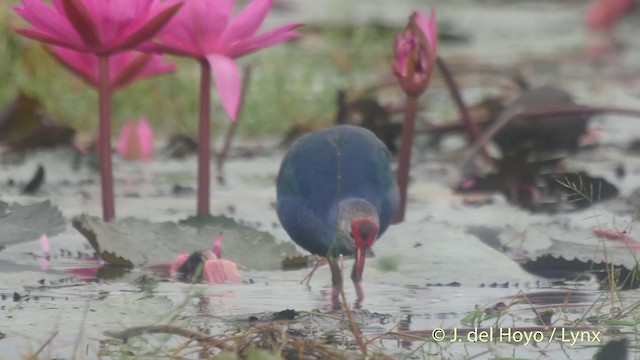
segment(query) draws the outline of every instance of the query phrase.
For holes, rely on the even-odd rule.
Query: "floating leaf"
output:
[[[42,234],[53,236],[62,232],[65,228],[65,220],[60,211],[47,200],[42,202],[29,205],[22,205],[15,203],[10,204],[0,201],[0,242],[1,245],[7,245],[39,239]]]
[[[45,173],[43,165],[39,165],[34,175],[27,185],[23,188],[23,192],[28,194],[32,194],[38,191],[38,190],[44,182],[45,178]]]
[[[283,257],[299,255],[292,244],[277,244],[271,235],[248,227],[239,225],[231,219],[224,217],[212,217],[207,220],[192,218],[186,222],[201,222],[202,226],[197,228],[169,222],[155,223],[144,220],[129,218],[106,223],[96,217],[81,215],[72,220],[73,226],[84,235],[103,260],[114,265],[137,266],[171,262],[181,253],[187,253],[210,248],[213,240],[220,231],[224,233],[223,249],[225,258],[234,261],[243,266],[258,270],[279,269]]]

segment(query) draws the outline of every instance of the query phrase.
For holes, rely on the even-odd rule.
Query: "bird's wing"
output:
[[[296,243],[311,253],[322,256],[326,256],[331,245],[332,236],[329,228],[307,205],[303,198],[295,196],[286,196],[278,199],[277,212],[282,226]]]

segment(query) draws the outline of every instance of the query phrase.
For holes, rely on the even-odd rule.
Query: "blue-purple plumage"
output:
[[[341,254],[350,255],[354,249],[352,240],[345,239],[342,217],[359,216],[375,218],[379,223],[378,237],[385,231],[398,207],[398,191],[390,165],[390,155],[385,145],[371,132],[362,128],[351,126],[337,126],[308,134],[297,140],[290,148],[282,162],[277,182],[277,212],[283,227],[295,242],[312,253],[322,256],[328,256],[331,248],[334,255]]]

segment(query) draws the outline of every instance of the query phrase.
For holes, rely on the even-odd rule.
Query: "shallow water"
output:
[[[512,357],[566,359],[590,359],[603,342],[564,343],[562,337],[550,341],[548,334],[535,345],[493,337],[493,341],[472,341],[463,330],[471,327],[462,321],[477,310],[490,309],[501,303],[512,306],[504,318],[484,320],[479,331],[497,324],[505,330],[537,329],[537,313],[553,307],[552,328],[571,329],[571,321],[624,309],[640,300],[638,289],[617,294],[601,291],[595,281],[554,284],[526,272],[509,257],[491,248],[467,231],[467,226],[488,224],[509,230],[501,233],[502,241],[527,229],[532,251],[556,238],[572,242],[589,241],[590,219],[597,216],[610,227],[625,228],[636,220],[599,207],[567,215],[533,215],[497,199],[494,205],[479,209],[464,208],[462,199],[452,196],[447,186],[459,169],[439,153],[417,153],[407,223],[392,227],[375,247],[376,257],[367,260],[364,283],[367,298],[354,314],[366,338],[373,339],[391,330],[417,336],[394,341],[389,334],[372,345],[397,358],[477,358]],[[328,268],[320,268],[308,287],[299,283],[310,269],[292,271],[240,269],[248,284],[211,286],[161,282],[152,291],[143,291],[134,281],[148,271],[136,269],[122,278],[85,283],[64,271],[98,266],[85,239],[68,224],[64,233],[50,238],[53,256],[46,272],[40,269],[40,247],[37,240],[9,246],[0,253],[0,358],[12,359],[35,351],[58,331],[42,353],[49,358],[96,358],[106,331],[119,331],[131,326],[167,323],[179,325],[209,325],[212,333],[224,334],[254,316],[261,318],[286,309],[315,314],[316,327],[327,329],[334,327],[348,333],[341,314],[331,310]],[[463,46],[442,46],[445,56],[472,56],[501,65],[544,58],[531,66],[535,85],[554,80],[575,93],[580,101],[640,108],[636,76],[628,76],[624,84],[613,82],[637,59],[638,39],[624,38],[630,45],[620,63],[595,69],[578,60],[586,34],[580,27],[583,9],[574,3],[530,2],[515,6],[500,2],[457,3],[441,1],[435,3],[441,16],[475,37],[473,43]],[[30,204],[50,198],[68,220],[82,213],[100,215],[98,175],[87,167],[71,171],[72,155],[65,151],[33,153],[20,165],[2,165],[0,192],[3,201]],[[195,211],[195,194],[172,195],[173,185],[195,187],[196,160],[192,157],[182,161],[155,160],[144,165],[115,159],[118,217],[135,217],[157,222],[183,220]],[[261,156],[233,159],[226,165],[227,185],[212,185],[212,213],[228,215],[272,234],[278,242],[289,242],[271,206],[275,199],[273,184],[282,150]],[[337,6],[305,1],[294,1],[302,17],[314,21],[339,23],[377,20],[400,27],[413,3],[390,1],[354,1],[350,11],[335,12]],[[599,147],[595,152],[570,158],[570,167],[590,164],[597,175],[613,178],[613,166],[624,161],[631,176],[618,184],[624,197],[637,188],[640,161],[617,149]],[[637,121],[612,116],[595,123],[604,130],[603,144],[623,144],[638,135]],[[35,196],[20,195],[19,186],[7,186],[8,179],[26,183],[38,163],[46,164],[47,180],[41,192]],[[433,341],[434,329],[459,329],[460,341]],[[291,12],[268,20],[278,24],[297,15]],[[549,69],[538,69],[555,56],[562,58]],[[344,288],[348,299],[355,297],[349,280]],[[514,305],[514,297],[525,293],[528,300]],[[318,313],[334,315],[339,320],[327,320]],[[566,296],[570,290],[574,292],[569,302]],[[451,115],[450,105],[442,112]],[[263,141],[268,149],[274,142]],[[455,283],[451,286],[427,286]]]

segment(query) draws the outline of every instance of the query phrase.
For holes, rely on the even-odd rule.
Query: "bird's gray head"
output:
[[[370,202],[360,199],[345,199],[338,204],[338,228],[339,236],[347,243],[354,253],[356,262],[352,276],[355,282],[361,279],[364,267],[365,256],[367,249],[371,247],[378,235],[379,229],[379,217],[376,209]]]

